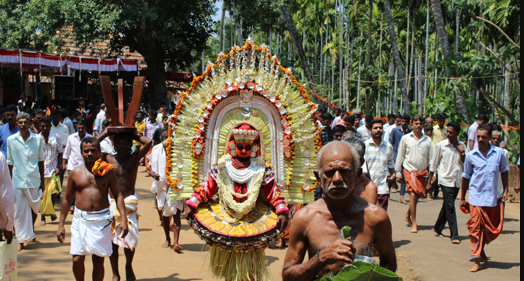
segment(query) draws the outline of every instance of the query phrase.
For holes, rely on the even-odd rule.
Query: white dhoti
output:
[[[82,256],[89,255],[95,255],[101,257],[110,257],[112,254],[111,232],[111,227],[112,220],[110,216],[109,208],[102,210],[89,212],[80,210],[75,207],[74,216],[71,226],[71,249],[70,254]]]
[[[35,238],[36,236],[34,232],[32,210],[35,214],[39,214],[40,205],[42,194],[41,190],[38,188],[14,188],[14,192],[16,200],[15,207],[14,225],[16,233],[16,237],[19,243],[24,243],[29,241]]]
[[[112,199],[110,208],[111,216],[114,220],[111,230],[113,243],[118,246],[130,249],[136,249],[139,238],[139,215],[137,211],[138,209],[138,199],[136,195],[131,195],[124,199],[126,210],[126,214],[128,222],[128,229],[129,231],[127,236],[123,238],[121,237],[121,233],[117,232],[117,227],[121,221],[121,215],[118,210],[116,202]]]
[[[167,184],[163,183],[164,184],[158,183],[156,185],[156,193],[157,207],[160,212],[161,210],[164,217],[169,217],[177,214],[178,212],[183,210],[184,205],[183,200],[171,200],[171,196],[169,195],[169,191],[167,188]]]
[[[182,211],[183,209],[183,200],[171,200],[169,193],[169,186],[165,183],[166,177],[165,171],[166,161],[166,154],[162,143],[153,148],[151,153],[148,157],[150,165],[152,172],[159,174],[159,180],[154,180],[151,189],[152,192],[156,194],[157,206],[158,210],[163,212],[163,216],[166,217],[172,216],[177,214],[179,210]]]

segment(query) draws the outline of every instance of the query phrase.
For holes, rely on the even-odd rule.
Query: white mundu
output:
[[[165,170],[166,160],[166,156],[165,149],[162,143],[158,145],[154,146],[152,152],[148,157],[152,172],[159,174],[159,180],[154,180],[151,188],[151,192],[156,193],[157,206],[158,210],[162,211],[164,217],[172,216],[177,214],[178,210],[183,211],[183,200],[171,200],[169,193],[169,188],[165,182],[166,178]]]
[[[136,195],[131,195],[124,199],[125,206],[128,223],[128,229],[129,231],[127,236],[123,238],[121,237],[121,233],[117,232],[117,227],[121,221],[121,215],[118,210],[115,200],[111,200],[110,213],[111,217],[114,219],[111,230],[112,238],[113,243],[121,247],[131,249],[135,249],[137,246],[139,238],[139,216],[137,211],[138,209],[138,199]]]
[[[73,220],[71,226],[71,249],[70,254],[83,256],[88,255],[95,255],[101,257],[110,257],[112,254],[111,231],[111,225],[112,221],[108,208],[98,211],[88,212],[75,208]]]

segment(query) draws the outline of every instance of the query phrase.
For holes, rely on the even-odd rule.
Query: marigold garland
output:
[[[194,77],[190,87],[187,91],[182,92],[179,97],[179,101],[173,114],[168,121],[175,125],[183,105],[183,101],[188,97],[200,82],[204,80],[207,76],[211,76],[212,69],[217,67],[220,63],[238,53],[253,49],[259,52],[266,54],[269,61],[278,65],[278,70],[284,74],[289,75],[290,80],[296,87],[299,91],[299,95],[305,100],[311,110],[316,109],[316,105],[312,103],[308,94],[317,97],[319,96],[309,91],[293,77],[290,70],[278,64],[279,59],[271,56],[268,49],[264,46],[260,47],[248,41],[244,47],[233,47],[231,51],[227,54],[220,54],[217,60],[214,64],[207,65],[205,72],[200,76]],[[192,183],[194,187],[198,182],[198,171],[196,158],[204,154],[205,148],[205,143],[202,138],[197,138],[192,143]],[[173,187],[178,189],[177,186],[180,181],[171,179],[171,171],[172,165],[171,160],[172,134],[172,128],[170,125],[169,132],[170,139],[166,143],[166,154],[168,155],[166,163],[166,183]],[[318,152],[322,147],[320,132],[320,128],[316,122],[316,117],[313,113],[311,117],[316,127],[316,147]],[[286,185],[288,189],[291,183],[291,179],[293,172],[295,153],[291,148],[292,155],[289,160],[289,179]],[[215,96],[211,102],[214,106],[210,109],[206,109],[208,117],[219,102]],[[288,124],[292,124],[291,116],[285,114],[281,114],[281,121],[286,120]],[[195,130],[195,134],[199,134],[203,137],[206,127],[201,131],[197,123]],[[202,152],[196,156],[196,143],[202,143]],[[237,84],[235,91],[231,91],[233,94],[239,91]],[[281,104],[287,110],[289,106]],[[203,122],[205,127],[208,122]],[[274,105],[279,101],[276,99]],[[259,92],[255,90],[259,94],[263,95]],[[290,134],[292,138],[293,132]],[[275,71],[272,68],[271,72]],[[315,186],[318,186],[318,181]]]

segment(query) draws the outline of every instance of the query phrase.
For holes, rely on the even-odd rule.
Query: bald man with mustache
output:
[[[360,166],[358,152],[347,142],[334,141],[323,147],[317,155],[317,170],[315,174],[322,185],[325,196],[297,212],[291,225],[290,234],[290,244],[285,258],[282,276],[284,281],[299,280],[304,281],[315,280],[326,275],[330,272],[337,273],[346,265],[352,263],[356,255],[370,256],[374,245],[380,258],[380,266],[396,272],[397,265],[395,251],[392,239],[392,225],[385,210],[370,203],[354,194],[357,173]],[[340,238],[340,229],[345,226],[351,226],[351,242]],[[307,252],[310,261],[303,262]]]

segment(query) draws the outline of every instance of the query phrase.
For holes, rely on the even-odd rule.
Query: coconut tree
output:
[[[435,23],[440,43],[444,57],[447,57],[451,55],[451,49],[445,24],[444,23],[444,19],[442,11],[441,6],[440,0],[431,0],[434,15]],[[470,121],[463,95],[459,92],[456,96],[456,102],[458,111],[463,117],[466,121]]]
[[[393,57],[395,64],[398,77],[405,77],[405,70],[402,64],[399,50],[398,46],[396,32],[391,9],[390,0],[384,0],[384,7],[386,15],[386,19],[388,24],[388,28],[391,42],[391,46],[393,53]],[[403,105],[405,115],[411,113],[407,92],[407,81],[403,78],[400,82],[401,86],[401,92],[403,99]]]

